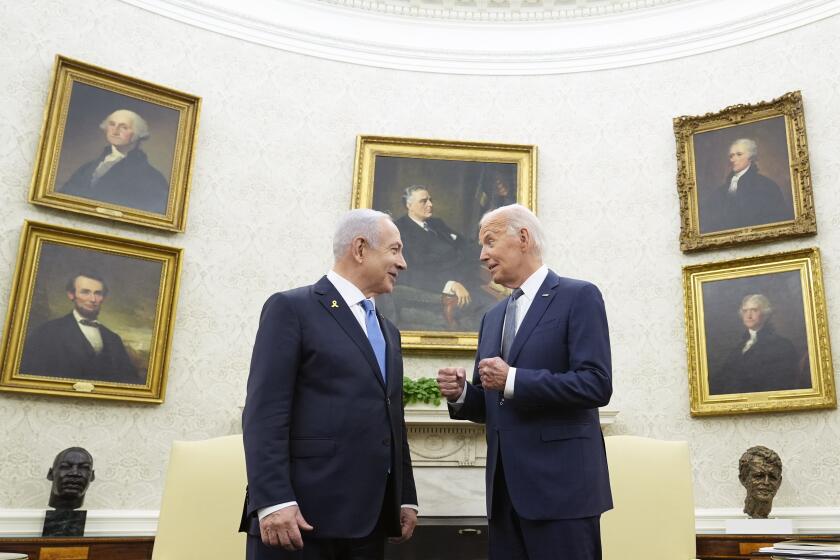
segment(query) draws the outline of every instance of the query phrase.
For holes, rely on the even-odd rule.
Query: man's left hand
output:
[[[405,542],[411,538],[417,523],[417,513],[414,509],[403,507],[401,510],[400,514],[401,536],[388,539],[390,543],[397,544]]]
[[[508,364],[499,357],[494,357],[481,360],[478,365],[478,370],[483,388],[491,390],[504,391],[509,370]]]

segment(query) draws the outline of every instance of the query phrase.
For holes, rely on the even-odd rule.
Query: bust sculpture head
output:
[[[763,446],[755,446],[748,449],[741,457],[739,461],[739,479],[742,485],[746,488],[747,492],[743,511],[753,518],[766,519],[772,508],[772,502],[782,482],[782,463],[780,457],[772,450]]]
[[[49,502],[49,506],[59,510],[73,510],[81,507],[89,484],[95,479],[92,455],[81,447],[70,447],[59,452],[47,474],[47,479],[53,482]]]

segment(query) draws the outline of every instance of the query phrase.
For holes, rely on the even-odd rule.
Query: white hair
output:
[[[737,145],[743,145],[746,149],[750,156],[750,160],[755,160],[757,157],[757,144],[754,140],[745,138],[735,140],[730,147]]]
[[[333,238],[333,251],[335,259],[339,260],[347,251],[355,238],[360,237],[365,238],[372,247],[379,247],[380,222],[384,219],[391,221],[391,216],[382,212],[370,209],[355,209],[346,213],[340,218],[335,230]]]
[[[755,302],[757,306],[761,311],[763,315],[768,316],[772,313],[773,309],[768,298],[761,294],[751,294],[746,296],[742,299],[741,308],[738,313],[751,302]]]
[[[537,256],[541,256],[546,247],[546,239],[544,231],[540,222],[536,215],[528,208],[520,204],[513,204],[502,206],[487,213],[482,217],[479,226],[482,227],[490,221],[497,220],[502,220],[506,225],[508,234],[514,236],[518,236],[521,229],[527,229],[532,240],[532,250]]]
[[[117,114],[127,116],[132,120],[133,125],[132,126],[137,141],[147,139],[150,135],[148,125],[146,121],[139,115],[131,110],[123,109],[119,109],[108,115],[99,125],[100,129],[105,130],[107,129],[108,121]]]

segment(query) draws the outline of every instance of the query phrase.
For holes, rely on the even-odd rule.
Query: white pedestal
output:
[[[770,518],[768,519],[728,519],[725,523],[725,534],[783,534],[787,535],[796,533],[792,519]]]

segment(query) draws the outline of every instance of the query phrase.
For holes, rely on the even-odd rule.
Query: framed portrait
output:
[[[30,202],[64,210],[177,232],[184,232],[200,106],[199,97],[103,69],[58,55],[56,60],[29,197]]]
[[[817,233],[802,98],[800,92],[795,91],[768,102],[736,105],[702,116],[685,116],[674,119],[678,166],[677,182],[680,204],[681,223],[680,246],[684,252],[744,243],[767,241]]]
[[[23,229],[0,356],[0,390],[33,393],[163,403],[181,263],[181,249],[34,222],[25,222]]]
[[[694,416],[830,408],[837,407],[819,250],[812,248],[803,250],[683,267],[691,414]]]
[[[409,350],[476,350],[479,324],[484,312],[508,295],[508,290],[493,282],[479,260],[478,225],[483,214],[504,205],[518,203],[536,211],[536,146],[371,136],[358,136],[352,199],[352,208],[371,208],[391,214],[400,231],[407,268],[400,274],[394,293],[377,297],[377,308],[401,330],[403,348]]]

